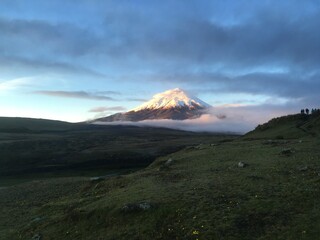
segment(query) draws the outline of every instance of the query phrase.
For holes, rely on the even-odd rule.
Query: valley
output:
[[[144,128],[129,126],[100,126],[88,124],[73,124],[44,120],[22,119],[16,119],[16,122],[12,121],[10,126],[6,123],[10,120],[6,118],[0,118],[0,125],[7,128],[0,130],[0,153],[1,157],[0,162],[1,166],[0,173],[0,186],[9,184],[19,177],[20,181],[57,176],[80,176],[101,175],[118,172],[121,173],[148,166],[152,162],[158,157],[177,151],[187,146],[194,146],[201,143],[209,143],[218,139],[232,138],[235,136],[228,136],[216,134],[195,133],[159,128]]]
[[[31,239],[38,236],[45,239],[195,239],[318,239],[320,212],[317,202],[320,196],[319,185],[320,181],[319,116],[309,116],[293,115],[270,121],[244,136],[233,138],[222,136],[202,136],[199,142],[160,156],[148,166],[140,170],[127,174],[94,179],[87,177],[54,178],[28,182],[10,187],[0,189],[0,204],[7,207],[2,209],[0,220],[1,226],[0,239]]]

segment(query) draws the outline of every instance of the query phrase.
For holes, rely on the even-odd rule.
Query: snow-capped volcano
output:
[[[207,111],[211,106],[197,98],[189,95],[184,91],[178,88],[176,88],[154,95],[151,100],[129,111],[124,113],[119,113],[106,117],[97,119],[92,122],[100,122],[129,121],[140,121],[154,119],[173,119],[178,120],[191,119],[199,117]]]
[[[153,110],[156,109],[163,109],[178,108],[187,107],[191,109],[196,108],[208,108],[211,106],[206,103],[195,97],[191,97],[188,95],[182,90],[178,88],[173,89],[165,91],[165,92],[154,95],[152,99],[149,101],[131,110],[136,112],[139,111],[147,109]]]

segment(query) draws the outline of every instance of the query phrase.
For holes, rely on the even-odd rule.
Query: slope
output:
[[[86,178],[76,179],[65,179],[35,182],[0,190],[0,204],[5,207],[0,217],[0,224],[4,227],[0,234],[3,239],[30,239],[34,236],[41,236],[44,240],[61,238],[66,239],[217,239],[317,239],[320,233],[320,208],[317,202],[320,197],[319,181],[320,169],[319,137],[305,133],[303,141],[293,138],[292,133],[288,133],[289,139],[268,141],[269,137],[252,140],[239,139],[232,141],[215,141],[210,144],[203,144],[193,147],[188,147],[180,151],[159,158],[151,165],[145,169],[131,174],[92,181]],[[307,127],[318,122],[317,118],[312,118],[303,125]],[[286,124],[275,124],[276,128],[283,129]],[[240,161],[246,162],[246,167],[238,167]],[[290,149],[290,154],[283,154],[284,149]]]
[[[305,115],[307,114],[297,114],[295,115],[290,115],[277,118],[273,119],[266,123],[258,126],[256,129],[246,134],[243,138],[252,138],[257,139],[262,138],[277,139],[286,139],[301,138],[309,136],[318,136],[320,133],[320,114]]]
[[[18,132],[39,131],[60,131],[69,129],[73,126],[75,126],[76,125],[71,123],[60,121],[51,120],[43,119],[25,118],[11,117],[0,117],[0,132]]]
[[[186,146],[199,144],[201,142],[209,142],[217,138],[224,138],[224,136],[211,134],[195,133],[160,128],[125,126],[101,126],[86,124],[75,124],[45,120],[31,119],[2,118],[2,131],[0,131],[0,185],[1,179],[5,176],[15,176],[28,174],[32,176],[42,175],[48,173],[56,173],[65,172],[66,175],[71,175],[88,170],[92,171],[104,169],[111,169],[144,167],[151,163],[155,158],[178,150]]]
[[[91,123],[100,122],[128,121],[133,121],[133,122],[146,120],[165,119],[183,120],[188,119],[198,118],[208,110],[211,106],[208,104],[195,97],[190,96],[185,92],[178,88],[155,94],[151,100],[127,112],[122,113],[118,113],[91,121]]]

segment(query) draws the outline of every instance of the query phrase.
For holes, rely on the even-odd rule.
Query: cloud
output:
[[[145,126],[154,127],[162,127],[181,130],[199,132],[204,132],[227,133],[233,133],[242,134],[254,128],[254,125],[250,124],[239,119],[233,118],[235,119],[226,118],[222,119],[213,115],[206,114],[201,116],[200,118],[187,120],[171,120],[167,119],[157,120],[146,120],[138,122],[95,122],[95,124],[108,125],[129,125],[145,127]]]
[[[32,93],[42,95],[55,97],[70,98],[88,99],[93,100],[110,100],[114,101],[115,99],[111,97],[102,95],[98,95],[94,93],[91,93],[83,91],[35,91]]]
[[[115,89],[124,86],[137,92],[146,92],[161,86],[177,86],[208,95],[214,100],[214,94],[244,94],[268,97],[279,101],[278,106],[290,102],[297,103],[296,107],[304,105],[319,107],[320,97],[318,93],[320,86],[320,34],[319,27],[320,5],[315,1],[283,0],[275,4],[271,1],[254,1],[248,0],[230,1],[207,0],[192,2],[185,2],[165,0],[160,2],[142,0],[140,4],[135,4],[131,1],[88,1],[69,2],[68,7],[60,8],[63,1],[59,0],[38,4],[36,0],[25,1],[5,1],[0,11],[0,70],[3,77],[10,79],[33,75],[50,77],[72,83],[75,89],[89,89],[95,84],[101,88],[115,84]],[[53,96],[93,99],[98,100],[113,100],[117,92],[88,92],[38,91],[38,94]],[[147,100],[138,98],[125,98],[121,100],[143,102]],[[87,78],[86,87],[84,82],[79,83],[80,78]],[[22,13],[16,9],[24,9]],[[228,103],[222,99],[222,103]]]
[[[23,78],[19,78],[6,81],[0,82],[0,92],[4,92],[9,90],[13,90],[24,87],[29,87],[33,86],[33,78],[31,77],[25,77]]]
[[[97,94],[108,95],[121,95],[121,93],[116,91],[98,91]]]
[[[126,98],[126,101],[139,102],[147,102],[148,100],[149,99],[137,98]]]
[[[60,62],[56,59],[49,60],[35,59],[29,59],[25,57],[15,57],[1,56],[0,54],[0,68],[2,75],[6,74],[7,75],[21,75],[23,76],[27,74],[29,75],[34,74],[47,74],[45,75],[51,74],[68,76],[81,75],[78,77],[93,77],[96,79],[106,79],[107,76],[97,71],[87,68],[88,67],[76,66],[76,65],[63,62]]]
[[[76,25],[65,23],[53,23],[43,20],[10,19],[0,18],[0,28],[3,35],[0,42],[0,50],[7,51],[12,54],[19,53],[19,55],[26,55],[30,54],[30,49],[33,49],[32,54],[33,57],[38,57],[42,54],[45,58],[52,54],[66,56],[66,55],[78,57],[86,54],[96,48],[95,43],[97,43],[94,33],[82,28],[76,26]],[[40,48],[37,46],[43,46]]]
[[[263,105],[241,106],[221,106],[217,108],[212,108],[208,114],[204,114],[199,118],[195,119],[179,120],[162,119],[160,120],[146,120],[138,122],[97,122],[94,124],[111,125],[126,125],[141,126],[162,127],[174,129],[198,132],[232,133],[243,134],[254,129],[257,125],[268,121],[273,118],[285,115],[289,113],[298,113],[299,109],[292,105],[279,106],[270,104],[265,104]]]
[[[192,84],[191,91],[196,94],[202,93],[235,94],[241,94],[262,95],[282,98],[293,99],[318,95],[318,90],[320,87],[320,81],[316,80],[320,78],[320,72],[302,73],[303,72],[287,73],[271,73],[255,72],[247,74],[242,74],[234,76],[228,76],[227,74],[206,72],[196,72],[198,73],[190,72],[170,74],[163,74],[161,73],[153,79],[151,75],[149,78],[155,81],[162,79],[162,81],[171,82],[177,82],[182,85],[187,83]]]
[[[119,106],[116,106],[112,107],[96,107],[89,110],[89,112],[98,113],[110,111],[125,111],[126,109],[125,107]]]

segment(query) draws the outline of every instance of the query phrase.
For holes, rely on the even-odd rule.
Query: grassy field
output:
[[[40,235],[42,240],[55,239],[162,239],[318,239],[320,232],[320,207],[318,203],[320,196],[320,142],[317,117],[310,117],[304,122],[304,126],[314,125],[296,138],[301,126],[297,126],[287,137],[283,131],[281,140],[273,128],[281,129],[287,125],[280,119],[278,124],[268,123],[271,127],[256,131],[232,141],[217,139],[209,143],[204,143],[182,149],[159,158],[146,168],[126,175],[116,176],[94,181],[86,177],[59,178],[42,181],[35,181],[7,188],[0,189],[0,204],[5,207],[1,209],[0,220],[0,239],[30,239]],[[238,162],[244,162],[246,167],[239,167]]]
[[[158,157],[180,150],[186,146],[195,145],[203,142],[208,143],[216,139],[230,138],[230,136],[225,136],[201,133],[195,133],[159,128],[144,128],[129,126],[98,126],[86,124],[73,124],[62,122],[37,119],[29,119],[13,118],[11,123],[7,118],[0,118],[0,185],[6,185],[11,182],[13,178],[19,177],[19,180],[43,178],[47,175],[51,177],[55,175],[60,176],[71,176],[91,172],[95,175],[99,171],[119,170],[144,167],[148,165]]]

